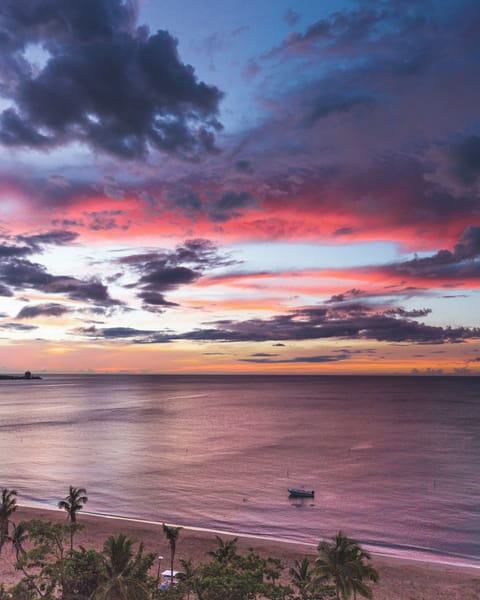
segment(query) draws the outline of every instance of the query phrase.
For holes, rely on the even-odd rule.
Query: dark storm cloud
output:
[[[151,35],[146,27],[134,28],[136,12],[134,3],[116,0],[24,0],[4,0],[0,8],[0,74],[3,80],[0,93],[14,104],[0,115],[0,142],[9,146],[25,146],[33,148],[50,148],[73,141],[79,141],[122,158],[142,158],[153,148],[187,158],[194,158],[202,150],[215,152],[214,133],[222,127],[217,119],[218,105],[222,95],[217,88],[198,81],[192,67],[181,62],[177,50],[177,41],[166,31],[158,31]],[[30,43],[40,47],[50,55],[45,65],[36,73],[23,53]]]
[[[237,147],[255,161],[256,171],[264,174],[262,199],[265,212],[289,203],[311,211],[343,211],[346,221],[337,228],[338,233],[371,233],[381,215],[389,236],[392,228],[407,224],[420,230],[418,234],[427,237],[421,226],[433,237],[439,226],[452,229],[455,223],[465,223],[466,217],[478,219],[479,191],[472,188],[461,191],[447,184],[455,172],[457,179],[471,184],[478,181],[479,164],[478,111],[480,96],[477,59],[480,48],[480,37],[472,32],[472,24],[480,21],[480,4],[464,0],[449,5],[411,0],[380,2],[355,2],[310,25],[302,31],[290,34],[281,46],[262,58],[277,85],[262,88],[263,103],[271,112],[271,120],[250,132]],[[465,139],[454,146],[449,161],[440,161],[441,148],[450,148],[461,132]],[[278,225],[278,234],[285,234],[285,228]]]
[[[454,256],[460,260],[471,259],[480,257],[480,226],[469,226],[462,235],[459,241],[455,246],[454,251]]]
[[[0,284],[0,296],[9,297],[13,296],[13,292],[6,286],[2,284]]]
[[[143,330],[127,327],[121,327],[99,328],[92,326],[87,328],[80,328],[74,331],[73,333],[84,335],[90,337],[105,339],[120,339],[142,337],[154,333],[153,331],[147,330]]]
[[[141,344],[163,343],[184,340],[204,342],[256,342],[277,341],[276,346],[284,346],[286,341],[341,339],[373,340],[383,342],[425,344],[459,343],[467,340],[480,338],[480,328],[430,326],[414,319],[429,315],[429,309],[407,311],[398,307],[362,305],[338,307],[326,304],[322,306],[300,309],[266,319],[259,318],[241,321],[223,320],[211,323],[202,328],[180,334],[166,331],[151,331],[131,330],[136,343]],[[245,360],[252,362],[330,362],[347,358],[353,352],[343,348],[332,356],[304,357],[286,360],[273,358],[275,354],[257,353]],[[76,331],[80,334],[97,337],[109,337],[113,335],[109,329],[98,329],[94,327]]]
[[[471,185],[477,182],[480,176],[480,136],[472,135],[463,140],[462,142],[453,147],[450,153],[450,157],[452,161],[454,174],[463,184]]]
[[[25,256],[33,253],[33,249],[29,246],[13,246],[2,244],[0,246],[0,259]]]
[[[210,219],[215,222],[225,222],[242,215],[242,210],[255,206],[256,202],[250,193],[246,192],[242,192],[238,193],[230,190],[224,194],[217,200],[209,204],[208,211]]]
[[[65,294],[73,300],[86,301],[105,306],[120,305],[120,302],[112,299],[109,294],[108,289],[102,282],[94,279],[84,281],[71,277],[54,276],[48,284],[44,285],[42,289],[46,292],[53,293]]]
[[[252,174],[254,170],[252,165],[251,162],[245,159],[240,159],[235,162],[235,167],[239,172],[247,174]]]
[[[223,223],[241,217],[245,210],[253,208],[259,209],[259,206],[255,198],[248,191],[240,191],[228,190],[220,194],[207,193],[204,197],[198,193],[181,185],[168,191],[167,196],[168,202],[167,207],[182,211],[189,219],[195,220],[201,216],[206,217],[210,221],[214,223]],[[241,173],[250,175],[254,173],[250,162],[245,160],[240,160],[235,163],[235,169]]]
[[[146,305],[162,307],[170,307],[179,306],[177,303],[168,301],[164,296],[164,295],[157,292],[149,291],[138,293],[138,297],[142,299],[142,300]]]
[[[480,226],[469,226],[463,233],[452,251],[443,249],[430,256],[418,258],[385,266],[374,270],[388,274],[406,278],[412,277],[423,278],[427,281],[431,279],[443,279],[447,286],[449,281],[454,282],[460,280],[480,280]]]
[[[0,278],[9,286],[22,289],[29,288],[35,288],[40,289],[44,286],[52,282],[55,278],[51,275],[40,265],[24,259],[14,259],[0,263]]]
[[[445,328],[423,324],[407,318],[398,318],[384,314],[364,314],[347,316],[346,314],[329,316],[323,309],[307,309],[290,314],[277,316],[269,320],[255,319],[240,322],[226,321],[214,323],[215,327],[181,334],[181,339],[212,341],[239,342],[256,342],[276,340],[318,340],[331,338],[373,340],[391,342],[425,343],[434,344],[449,342],[456,342],[480,337],[480,329],[456,328]]]
[[[65,227],[69,227],[73,226],[78,227],[85,227],[85,224],[83,220],[79,219],[52,219],[51,223],[55,226],[61,225]]]
[[[17,323],[2,323],[4,324],[0,324],[0,329],[18,331],[31,331],[38,328],[37,326],[32,325],[28,325]]]
[[[391,222],[397,225],[407,224],[416,225],[420,231],[422,222],[431,221],[435,226],[450,223],[452,219],[475,215],[478,209],[478,198],[474,195],[455,195],[428,179],[428,168],[420,161],[398,157],[390,157],[370,165],[366,168],[352,173],[344,177],[339,178],[333,189],[341,194],[345,204],[355,210],[354,197],[360,198],[357,209],[360,220],[363,214],[375,211],[382,212],[386,203],[389,207]]]
[[[138,282],[140,286],[151,291],[165,291],[174,289],[181,285],[192,283],[200,277],[200,273],[186,267],[179,266],[177,267],[160,267],[153,269],[141,277]]]
[[[208,239],[195,239],[187,240],[182,244],[178,245],[174,250],[163,250],[129,255],[118,259],[118,262],[132,267],[141,272],[148,272],[157,268],[172,267],[180,266],[185,264],[198,269],[212,268],[234,264],[234,261],[228,257],[220,254],[216,245]]]
[[[128,340],[128,343],[142,344],[161,343],[169,343],[176,338],[168,333],[160,333],[149,330],[145,330],[127,327],[111,327],[99,328],[95,326],[74,329],[70,332],[74,335],[103,340]]]
[[[173,250],[150,252],[130,255],[120,258],[118,262],[129,267],[141,275],[135,284],[128,286],[139,288],[138,296],[147,306],[170,307],[178,305],[164,298],[163,293],[195,282],[202,276],[205,271],[221,266],[233,264],[233,261],[229,257],[220,255],[216,246],[208,240],[202,239],[192,239],[180,244]]]
[[[167,197],[172,207],[180,210],[188,217],[194,220],[203,212],[203,203],[200,195],[188,189],[182,188],[176,191],[168,193]]]
[[[23,307],[15,318],[20,319],[26,319],[35,318],[39,316],[54,316],[56,317],[64,315],[66,313],[71,312],[69,308],[63,305],[55,303],[48,303],[44,304],[41,304]]]
[[[357,298],[365,295],[364,291],[353,288],[352,289],[340,294],[333,295],[329,299],[325,301],[325,304],[338,303],[343,302],[347,300],[351,300],[353,298]]]
[[[225,266],[235,264],[235,261],[226,254],[221,254],[217,246],[209,239],[195,239],[187,240],[182,244],[178,245],[173,253],[171,253],[169,260],[176,264],[185,263],[193,265],[200,269],[210,268],[209,269],[221,266]]]
[[[82,0],[81,4],[73,0],[10,0],[3,0],[0,13],[3,35],[0,41],[2,48],[7,51],[22,49],[29,43],[36,42],[45,38],[47,42],[54,43],[58,40],[63,41],[71,39],[79,41],[111,36],[117,31],[133,32],[138,10],[136,1],[119,2],[115,0]]]
[[[93,231],[106,231],[118,229],[127,230],[129,227],[129,223],[125,223],[119,224],[116,218],[124,215],[124,211],[120,210],[106,210],[104,211],[96,211],[85,213],[85,216],[91,220],[87,223],[87,228]]]
[[[334,316],[337,318],[344,314],[350,315],[354,314],[358,315],[362,314],[367,315],[374,313],[389,316],[397,316],[407,318],[416,318],[428,316],[432,311],[428,308],[406,310],[400,307],[387,304],[379,307],[379,303],[388,291],[384,291],[371,293],[356,289],[351,289],[341,294],[337,294],[323,302],[330,317]],[[391,289],[391,293],[398,296],[406,295],[405,289],[401,288],[394,291]]]
[[[78,235],[76,232],[65,230],[54,230],[42,234],[26,235],[21,235],[17,236],[17,241],[26,244],[35,250],[39,250],[42,246],[49,245],[61,246],[69,244],[77,239]]]
[[[385,235],[391,235],[391,228],[407,226],[415,231],[418,237],[424,237],[453,226],[458,221],[458,229],[469,219],[474,223],[478,218],[480,199],[476,193],[457,194],[446,189],[429,177],[429,168],[419,160],[393,153],[373,162],[344,169],[333,167],[329,170],[310,170],[293,185],[288,178],[281,175],[271,178],[271,188],[264,193],[263,207],[266,212],[286,208],[293,203],[307,211],[321,211],[338,215],[339,210],[345,214],[345,224],[334,231],[335,235],[357,235],[363,232],[372,235],[372,228],[378,228],[381,214],[381,227],[385,228]]]
[[[423,309],[416,309],[408,311],[401,308],[392,308],[385,310],[384,314],[389,315],[395,315],[403,317],[412,318],[417,318],[426,316],[431,314],[432,310],[427,308]]]
[[[343,361],[351,357],[349,354],[339,354],[334,356],[328,355],[323,355],[299,357],[288,359],[275,359],[261,358],[253,359],[255,358],[240,359],[240,362],[267,364],[292,363],[327,363]]]
[[[167,300],[162,292],[174,290],[183,285],[187,285],[193,283],[199,279],[202,273],[183,266],[171,267],[159,264],[150,263],[145,268],[145,274],[142,275],[134,287],[141,289],[136,295],[143,301],[145,308],[157,311],[163,308],[179,306],[178,304]]]
[[[69,276],[56,276],[49,274],[43,266],[24,259],[13,258],[0,263],[0,279],[2,284],[19,290],[30,289],[35,289],[46,293],[63,294],[75,300],[92,302],[106,306],[119,305],[118,301],[112,299],[109,295],[107,287],[101,282],[94,279],[88,280],[82,280]]]

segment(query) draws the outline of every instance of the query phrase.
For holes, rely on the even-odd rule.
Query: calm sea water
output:
[[[20,503],[56,507],[56,502],[67,494],[69,484],[88,488],[88,511],[315,543],[341,529],[371,548],[398,555],[480,564],[480,379],[463,377],[414,378],[390,377],[102,376],[46,376],[42,381],[0,381],[0,487],[16,487]],[[291,501],[287,487],[314,487],[315,499]]]

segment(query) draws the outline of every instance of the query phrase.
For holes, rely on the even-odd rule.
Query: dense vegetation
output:
[[[156,555],[145,551],[142,543],[138,544],[123,534],[109,537],[105,542],[101,551],[75,546],[75,535],[82,526],[77,521],[77,514],[88,500],[85,489],[70,487],[68,496],[57,505],[67,512],[68,523],[53,523],[37,520],[14,522],[10,519],[16,509],[17,491],[3,489],[0,509],[0,555],[5,544],[11,544],[15,555],[15,566],[21,581],[8,590],[0,583],[0,600],[242,600],[326,600],[330,599],[343,600],[360,597],[372,598],[371,583],[378,580],[378,574],[369,562],[370,556],[357,542],[340,532],[330,542],[322,541],[318,547],[318,559],[304,558],[287,571],[279,560],[271,557],[266,558],[251,550],[245,555],[238,554],[236,538],[226,541],[217,536],[217,548],[209,553],[209,561],[194,565],[191,560],[181,562],[181,573],[176,584],[168,587],[162,586],[159,570],[155,568]],[[170,567],[173,572],[175,552],[181,528],[164,525],[163,530],[170,548]]]

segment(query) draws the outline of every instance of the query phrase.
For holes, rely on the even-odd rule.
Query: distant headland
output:
[[[15,376],[17,375],[4,375],[0,374],[0,380],[29,380],[36,379],[34,380],[42,379],[40,376],[34,375],[29,371],[25,371],[24,375]]]

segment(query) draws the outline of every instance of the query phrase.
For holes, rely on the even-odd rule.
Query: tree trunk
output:
[[[4,519],[3,518],[0,522],[0,554],[1,552],[4,544],[8,536],[8,520]]]

